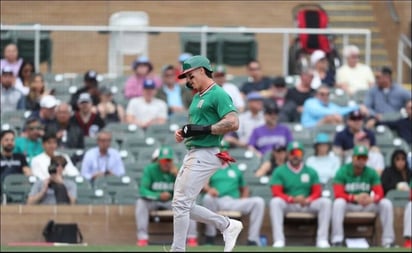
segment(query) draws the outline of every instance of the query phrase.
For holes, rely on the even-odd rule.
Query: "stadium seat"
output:
[[[112,200],[111,196],[107,194],[101,189],[83,189],[77,192],[77,198],[76,203],[80,205],[108,205],[112,204]]]
[[[231,156],[236,159],[236,162],[238,166],[239,170],[246,174],[245,170],[250,170],[246,173],[254,173],[254,172],[258,167],[259,166],[261,161],[259,157],[257,157],[255,153],[249,150],[248,150],[241,148],[233,148],[228,150]]]
[[[182,32],[180,35],[181,51],[184,52],[190,53],[193,55],[197,55],[201,54],[201,34],[197,32],[193,33]],[[207,48],[207,57],[211,63],[222,63],[218,62],[219,56],[219,43],[217,38],[215,34],[209,33],[208,32],[206,44]],[[200,27],[204,25],[192,25],[188,27]]]
[[[77,187],[77,191],[90,190],[93,188],[91,183],[86,179],[83,177],[79,175],[79,176],[70,177],[66,176],[63,177],[66,179],[72,180],[75,183]]]
[[[404,208],[408,202],[410,198],[410,192],[408,191],[402,191],[394,189],[393,189],[388,192],[387,193],[385,197],[390,200],[395,208],[397,207]]]
[[[139,195],[138,191],[131,191],[127,189],[125,190],[122,189],[117,192],[114,198],[114,204],[121,205],[135,205],[138,197],[139,197]]]
[[[272,196],[271,187],[267,184],[255,184],[251,186],[250,185],[251,196],[259,196],[263,198],[265,202],[265,204],[267,207],[269,203],[272,198]]]
[[[243,85],[245,82],[249,81],[249,76],[245,75],[235,75],[231,78],[233,79],[228,80],[228,82],[232,83],[238,87],[240,89]]]
[[[37,177],[31,176],[28,177],[22,174],[11,174],[7,176],[6,176],[2,185],[2,191],[6,196],[7,202],[24,204],[26,201],[28,195],[34,182],[35,182],[39,179],[35,178]]]
[[[147,128],[145,134],[146,137],[151,137],[157,140],[161,143],[164,143],[166,139],[167,137],[168,139],[171,135],[174,139],[174,131],[178,129],[179,128],[178,125],[174,124],[170,124],[170,126],[167,122],[166,124],[152,125]]]

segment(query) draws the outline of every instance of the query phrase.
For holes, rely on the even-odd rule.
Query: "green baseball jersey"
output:
[[[158,163],[149,163],[144,169],[143,174],[139,188],[140,196],[146,198],[150,199],[159,200],[161,192],[168,192],[173,195],[174,182],[176,177],[170,173],[166,173],[162,171]]]
[[[345,191],[349,194],[370,193],[372,186],[376,185],[381,184],[380,178],[376,171],[372,168],[365,166],[361,175],[357,176],[354,173],[354,168],[352,163],[347,163],[340,168],[337,172],[334,178],[334,183],[339,184],[343,184],[345,187]]]
[[[236,165],[232,164],[227,167],[218,169],[212,176],[209,181],[209,186],[215,188],[219,193],[219,197],[229,196],[233,198],[240,198],[240,192],[239,188],[245,186],[245,182],[243,176],[241,172]]]
[[[203,95],[199,95],[199,93],[196,93],[193,98],[192,102],[189,108],[189,123],[194,124],[203,125],[205,126],[214,124],[221,120],[226,114],[232,111],[236,111],[231,98],[219,85],[216,84],[207,91]],[[185,139],[185,144],[187,148],[194,147],[219,147],[223,135],[215,135],[209,134],[207,135],[196,136],[190,137]]]
[[[318,174],[314,169],[308,166],[304,165],[299,171],[295,171],[290,168],[287,164],[283,164],[276,168],[273,173],[270,180],[269,185],[282,185],[284,193],[294,197],[300,195],[307,197],[311,194],[311,189],[314,184],[318,184],[320,183]]]

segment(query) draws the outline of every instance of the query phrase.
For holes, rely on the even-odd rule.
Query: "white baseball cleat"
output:
[[[273,245],[274,248],[281,248],[285,247],[285,242],[283,241],[275,241],[275,243]]]
[[[233,219],[229,219],[229,224],[228,228],[224,231],[223,232],[223,238],[225,242],[224,252],[231,252],[233,249],[236,243],[238,236],[243,228],[242,222]]]
[[[329,245],[328,241],[324,240],[321,240],[317,242],[316,247],[321,248],[330,248],[330,243]]]

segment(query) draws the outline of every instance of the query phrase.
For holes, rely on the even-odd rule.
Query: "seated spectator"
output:
[[[27,176],[32,175],[31,169],[29,167],[26,158],[23,154],[19,153],[12,153],[15,145],[14,139],[16,134],[11,130],[2,130],[0,136],[1,143],[0,162],[0,180],[1,184],[3,184],[5,177],[11,174],[23,174]],[[1,192],[1,186],[0,189]]]
[[[223,65],[217,65],[214,67],[213,76],[213,80],[225,90],[230,96],[238,112],[243,112],[245,108],[245,103],[244,98],[241,94],[237,86],[231,83],[227,82],[226,77],[226,67]]]
[[[68,155],[57,152],[57,137],[52,134],[45,134],[42,138],[44,152],[41,153],[33,158],[31,162],[31,166],[33,175],[42,180],[49,178],[49,174],[48,169],[51,163],[52,157],[59,155],[65,158],[66,162],[64,167],[63,176],[68,176],[72,177],[80,174],[77,168],[73,164]]]
[[[387,247],[393,247],[395,238],[393,222],[393,207],[392,202],[388,199],[384,198],[384,193],[379,176],[373,168],[366,166],[368,158],[368,149],[364,146],[355,146],[351,163],[348,163],[342,166],[335,175],[333,183],[334,197],[332,223],[332,244],[335,246],[343,246],[344,234],[343,223],[346,212],[368,212],[373,211],[379,214],[382,227],[382,246]],[[373,190],[374,195],[370,195]]]
[[[98,131],[104,128],[105,124],[102,118],[98,114],[93,112],[92,107],[92,99],[89,93],[82,93],[79,97],[77,103],[79,110],[75,112],[71,119],[72,123],[78,124],[83,131],[84,136],[88,136],[95,137]]]
[[[239,147],[247,147],[249,140],[253,130],[257,127],[263,125],[265,121],[263,113],[263,98],[259,92],[252,92],[247,95],[247,110],[239,114],[239,127],[237,132],[231,133],[224,136],[224,140],[234,146]]]
[[[335,134],[333,145],[333,149],[334,153],[338,155],[342,159],[348,156],[345,154],[351,154],[352,150],[354,146],[354,137],[356,133],[361,132],[365,132],[368,136],[370,143],[371,148],[376,145],[376,141],[374,132],[367,130],[364,126],[364,114],[359,110],[355,110],[348,114],[347,122],[345,128],[341,131]]]
[[[256,128],[253,130],[248,143],[249,148],[253,150],[258,156],[266,155],[266,152],[270,151],[275,144],[283,145],[287,145],[292,139],[292,135],[288,127],[277,123],[277,116],[279,111],[275,103],[269,103],[265,105],[264,114],[265,124]]]
[[[333,124],[339,124],[343,123],[343,116],[349,114],[350,112],[359,108],[357,105],[353,106],[340,106],[330,101],[329,97],[330,93],[329,87],[325,85],[321,85],[318,89],[315,97],[307,99],[304,104],[301,118],[301,122],[302,126],[307,128],[311,128],[322,125]]]
[[[405,105],[405,109],[407,116],[396,120],[386,121],[380,121],[375,118],[368,119],[367,126],[370,130],[371,129],[375,127],[375,125],[385,125],[391,128],[391,130],[395,131],[399,137],[403,139],[410,145],[412,145],[412,131],[411,133],[412,125],[412,100],[408,100]]]
[[[48,125],[53,124],[54,124],[56,120],[55,117],[55,107],[59,104],[60,100],[59,102],[53,95],[44,95],[46,96],[42,96],[42,97],[39,104],[41,108],[37,111],[33,111],[30,116],[39,119],[43,126],[47,128]]]
[[[102,87],[99,92],[100,96],[100,101],[98,105],[96,107],[98,115],[102,118],[105,123],[106,124],[120,122],[125,122],[125,111],[122,105],[117,103],[113,98],[113,94],[111,90],[110,89],[106,87]]]
[[[249,215],[249,224],[247,245],[256,245],[260,246],[260,234],[262,222],[264,217],[265,205],[264,199],[259,196],[250,196],[250,191],[246,183],[242,173],[238,168],[236,164],[226,164],[221,168],[216,170],[209,180],[208,184],[204,188],[203,206],[214,212],[217,212],[221,210],[238,211],[243,215]],[[212,225],[206,224],[205,230],[206,244],[214,244],[214,240],[216,236],[216,228]]]
[[[255,175],[257,177],[267,176],[271,176],[276,168],[282,165],[287,161],[286,145],[274,144],[271,152],[267,152],[263,158],[262,162],[258,169],[256,170]]]
[[[252,81],[248,81],[243,84],[240,90],[245,98],[250,92],[255,91],[262,92],[261,94],[264,96],[268,95],[266,93],[271,86],[271,81],[269,77],[264,76],[262,71],[260,62],[256,60],[253,60],[249,61],[246,67],[247,71],[248,74]]]
[[[31,189],[27,200],[27,204],[31,205],[36,204],[49,204],[53,205],[58,204],[68,204],[72,205],[75,204],[77,196],[77,186],[72,180],[64,179],[63,174],[65,166],[65,157],[57,156],[53,157],[48,168],[49,177],[43,180],[38,180],[33,184]]]
[[[44,128],[39,120],[35,118],[31,117],[26,120],[25,125],[23,129],[24,133],[23,135],[16,138],[13,153],[21,153],[25,155],[28,162],[29,166],[33,157],[43,152],[41,137],[44,133]]]
[[[90,70],[85,73],[84,78],[84,86],[76,91],[71,97],[70,100],[70,105],[72,106],[73,110],[78,111],[78,101],[81,94],[85,93],[89,93],[92,103],[93,106],[97,106],[99,102],[100,96],[99,98],[98,79],[97,81],[98,74],[95,70]]]
[[[321,50],[316,50],[311,54],[310,58],[310,62],[313,69],[314,69],[313,74],[313,78],[311,84],[311,88],[316,90],[318,88],[322,85],[326,85],[329,87],[334,87],[335,83],[335,71],[331,68],[329,68],[329,63],[325,52]]]
[[[286,101],[286,96],[288,92],[288,88],[287,88],[285,79],[282,77],[277,77],[272,80],[272,86],[270,89],[270,95],[266,99],[266,101],[271,101],[275,102],[278,107],[280,111],[279,113],[278,120],[280,122],[292,122],[295,120],[296,112],[296,105],[293,101],[287,100]]]
[[[292,117],[293,122],[300,121],[301,114],[303,110],[303,105],[306,100],[314,96],[316,91],[311,88],[311,83],[313,79],[313,70],[310,68],[303,68],[300,73],[300,77],[295,87],[289,88],[285,98],[289,103],[289,101],[294,102],[296,107],[296,111]]]
[[[400,149],[397,149],[392,153],[390,166],[384,169],[381,175],[382,186],[384,191],[385,196],[390,190],[410,191],[410,189],[408,185],[412,178],[412,171],[409,170],[406,159],[407,159],[407,155],[405,151]]]
[[[306,161],[306,165],[315,169],[319,176],[321,184],[325,185],[329,180],[333,178],[340,167],[341,163],[340,159],[331,151],[332,149],[331,141],[328,135],[324,133],[320,133],[316,135],[314,146],[314,155],[309,157]]]
[[[84,138],[83,129],[79,127],[79,125],[75,122],[70,120],[73,113],[71,106],[67,103],[62,103],[57,105],[55,109],[56,119],[53,124],[46,125],[45,134],[55,134],[57,138],[58,142],[58,146],[63,148],[78,149],[84,149]]]
[[[164,146],[159,149],[159,153],[155,161],[145,166],[139,187],[140,196],[136,203],[136,210],[135,215],[137,226],[137,246],[147,246],[149,237],[148,233],[149,217],[150,211],[155,210],[172,210],[172,204],[174,184],[178,170],[177,166],[173,164],[174,154],[173,149],[168,146]],[[187,242],[188,246],[197,246],[197,226],[196,221],[190,219],[188,234],[188,238]]]
[[[273,238],[274,243],[273,247],[282,249],[285,245],[285,239],[283,231],[283,227],[284,217],[287,212],[309,212],[317,214],[318,227],[316,247],[323,248],[329,248],[328,238],[332,204],[329,198],[321,198],[322,187],[320,183],[318,174],[314,169],[304,164],[303,159],[304,148],[300,142],[294,141],[289,143],[287,147],[288,157],[288,161],[276,169],[272,175],[269,183],[271,187],[273,197],[270,202],[270,214]]]
[[[412,179],[410,182],[410,200],[405,207],[404,212],[403,227],[404,225],[403,235],[405,239],[404,246],[406,248],[407,248],[411,249],[412,247],[411,237],[412,237],[412,193]]]
[[[20,69],[23,62],[23,59],[19,57],[18,53],[19,55],[18,49],[16,44],[12,43],[8,44],[4,48],[3,54],[4,58],[0,60],[0,64],[1,68],[5,68],[6,67],[11,69],[14,77],[17,77]]]
[[[160,78],[153,74],[153,65],[146,56],[140,56],[133,62],[132,67],[133,73],[128,79],[125,84],[124,91],[124,96],[129,100],[135,97],[139,97],[143,95],[143,85],[145,80],[149,79],[153,81],[155,85],[156,89],[161,87],[161,82]]]
[[[19,70],[15,85],[16,89],[17,89],[25,96],[29,93],[31,80],[32,77],[35,73],[35,68],[33,63],[26,61],[24,61],[21,66],[20,70]]]
[[[144,81],[143,94],[141,97],[132,98],[129,102],[126,112],[126,122],[130,124],[134,124],[141,128],[145,129],[150,126],[156,124],[165,124],[167,120],[168,116],[168,112],[167,105],[162,99],[155,98],[156,92],[156,88],[155,84],[153,80],[148,79]]]
[[[112,139],[112,135],[109,131],[101,130],[97,135],[97,146],[90,149],[86,152],[83,158],[81,170],[81,175],[88,180],[92,181],[99,177],[110,175],[121,176],[125,174],[125,170],[123,162],[119,153],[116,149],[110,147]]]
[[[42,97],[48,94],[48,91],[46,91],[45,82],[42,74],[35,74],[31,77],[30,84],[30,88],[29,92],[25,97],[25,109],[31,111],[35,111],[40,110],[40,101]]]
[[[165,65],[162,69],[162,87],[159,88],[157,92],[156,97],[162,100],[167,103],[168,109],[168,113],[172,114],[176,112],[185,112],[189,107],[193,97],[192,91],[185,86],[178,83],[175,78],[175,69],[173,65]]]
[[[13,75],[13,70],[9,67],[2,67],[1,74],[1,112],[20,110],[25,110],[25,101],[24,96],[15,86],[15,78]]]
[[[346,63],[339,67],[336,72],[336,87],[343,89],[347,94],[351,95],[355,93],[360,90],[366,90],[370,88],[374,85],[375,81],[374,75],[370,67],[366,65],[359,62],[359,50],[357,46],[353,45],[349,45],[343,49],[343,55],[346,59]]]
[[[175,81],[182,85],[186,84],[186,79],[179,79],[178,77],[182,72],[182,66],[184,62],[184,61],[193,56],[191,53],[184,52],[180,54],[178,58],[178,64],[174,70],[175,72]]]
[[[383,67],[378,75],[376,84],[368,90],[365,96],[364,104],[368,108],[369,114],[381,120],[382,114],[395,113],[399,112],[401,108],[405,105],[407,101],[411,100],[411,92],[407,90],[400,85],[393,81],[392,76],[392,70],[388,67]]]

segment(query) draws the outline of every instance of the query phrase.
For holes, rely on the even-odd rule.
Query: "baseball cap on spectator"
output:
[[[303,151],[304,149],[302,143],[301,143],[298,141],[294,141],[290,142],[287,146],[287,150],[288,152],[293,150],[298,149]]]
[[[226,73],[226,67],[223,65],[219,65],[221,64],[214,66],[213,71],[215,73],[227,74]]]
[[[143,88],[146,89],[155,89],[156,87],[155,83],[154,81],[150,79],[146,79],[145,81],[144,79]]]
[[[286,87],[286,82],[284,78],[282,77],[275,77],[272,81],[273,86],[278,87]]]
[[[50,95],[45,95],[47,96],[43,96],[40,101],[40,106],[41,108],[45,108],[49,109],[53,108],[59,104],[58,101],[54,96]]]
[[[311,54],[310,59],[311,65],[313,66],[320,60],[326,57],[326,55],[324,51],[320,50],[316,50]]]
[[[96,71],[92,70],[90,70],[86,72],[84,76],[84,81],[92,81],[97,82],[97,75],[98,75]]]
[[[170,70],[174,70],[176,68],[171,64],[167,64],[163,66],[161,70],[161,71],[163,75],[166,71]]]
[[[77,101],[77,103],[81,103],[86,102],[91,103],[92,101],[91,97],[89,93],[81,93]]]
[[[178,61],[182,63],[189,58],[193,56],[191,53],[185,53],[187,52],[180,54],[178,58]]]
[[[174,154],[173,153],[173,149],[169,146],[164,146],[159,149],[159,151],[158,160],[169,159],[173,159]]]
[[[315,139],[314,143],[317,144],[328,144],[330,143],[330,139],[328,134],[324,133],[318,133],[315,138]]]
[[[139,57],[133,62],[132,67],[133,70],[137,70],[135,69],[140,65],[147,65],[149,69],[149,73],[150,72],[153,70],[153,66],[148,57],[146,56],[141,56]]]
[[[392,74],[392,70],[391,68],[387,66],[383,66],[381,69],[381,71],[380,71],[382,74],[391,76]]]
[[[361,112],[360,110],[355,110],[349,113],[349,119],[354,120],[360,120],[364,118],[364,116]]]
[[[9,74],[13,74],[13,69],[9,66],[4,66],[2,69],[1,74],[4,75]]]
[[[367,147],[360,145],[358,145],[354,147],[353,154],[355,156],[368,156],[368,151]]]
[[[230,144],[226,141],[222,139],[222,141],[220,143],[220,151],[225,151],[229,149],[230,148]]]
[[[247,96],[247,101],[258,100],[263,100],[263,96],[258,92],[254,91],[255,92],[250,92]]]
[[[108,87],[104,86],[99,89],[100,94],[105,95],[110,95],[114,94],[112,92]]]
[[[277,144],[279,143],[275,144],[272,146],[272,150],[277,151],[286,151],[286,146],[281,144]]]
[[[278,114],[279,110],[277,105],[274,103],[273,102],[265,104],[264,109],[264,114]]]

